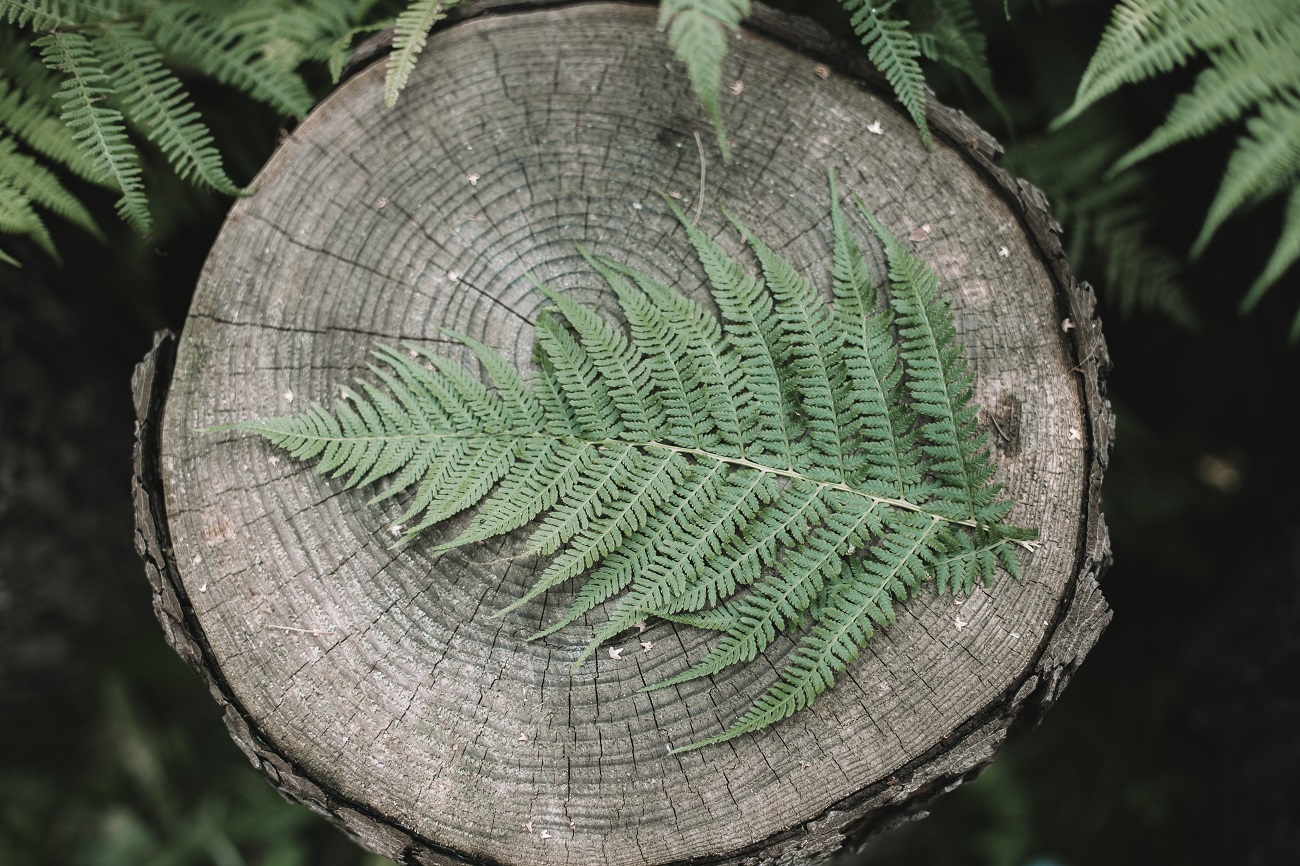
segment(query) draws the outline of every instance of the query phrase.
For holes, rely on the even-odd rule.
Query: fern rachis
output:
[[[569,611],[534,636],[550,635],[604,604],[607,615],[576,659],[579,664],[603,641],[651,616],[718,631],[717,644],[699,664],[650,688],[662,688],[753,660],[782,633],[803,633],[777,680],[727,731],[688,748],[719,742],[776,722],[811,703],[925,579],[955,591],[991,579],[998,564],[1017,572],[1016,544],[1027,544],[1033,533],[1000,524],[1010,505],[999,500],[971,399],[971,378],[933,274],[863,210],[891,260],[891,313],[878,312],[866,266],[836,202],[833,208],[835,311],[747,227],[733,220],[760,263],[762,277],[750,276],[714,242],[677,213],[702,261],[721,317],[637,272],[584,253],[617,296],[627,330],[556,293],[545,291],[553,306],[537,320],[536,371],[531,385],[485,345],[461,337],[490,378],[490,388],[455,363],[424,350],[377,349],[376,384],[345,391],[333,414],[318,406],[299,416],[234,425],[258,433],[350,487],[393,477],[380,499],[410,491],[402,544],[437,522],[477,505],[469,524],[435,553],[531,526],[527,555],[551,558],[533,584],[502,611],[512,611],[564,581],[584,578]]]

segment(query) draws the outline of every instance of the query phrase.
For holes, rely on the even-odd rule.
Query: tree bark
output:
[[[435,33],[396,109],[383,109],[383,64],[362,68],[292,133],[230,215],[206,265],[178,347],[163,339],[136,375],[138,536],[168,640],[209,682],[236,742],[284,793],[331,817],[373,851],[405,863],[809,863],[849,848],[985,767],[1012,726],[1038,720],[1110,618],[1096,581],[1110,555],[1098,494],[1113,432],[1102,377],[1109,364],[1090,290],[1070,277],[1043,196],[995,167],[996,143],[957,112],[931,104],[932,152],[860,57],[808,25],[762,9],[729,45],[724,112],[735,158],[723,164],[690,86],[644,4],[482,6]],[[568,600],[560,589],[508,617],[495,617],[531,576],[516,539],[434,558],[425,542],[394,552],[389,528],[401,510],[317,477],[253,437],[207,431],[216,424],[291,413],[332,398],[363,369],[377,342],[453,345],[441,329],[468,334],[528,364],[540,281],[592,304],[607,300],[575,245],[618,259],[698,297],[704,276],[660,194],[673,195],[706,231],[739,252],[719,208],[727,208],[820,285],[830,249],[828,168],[937,271],[964,341],[1014,524],[1040,527],[1042,547],[1026,556],[1023,580],[1006,576],[962,599],[923,590],[815,707],[761,733],[681,756],[667,750],[729,726],[768,671],[745,670],[643,696],[635,689],[681,669],[707,651],[708,636],[657,622],[617,660],[602,655],[569,672],[584,635],[577,627],[533,643],[524,639]],[[880,249],[864,243],[879,282],[886,271]]]

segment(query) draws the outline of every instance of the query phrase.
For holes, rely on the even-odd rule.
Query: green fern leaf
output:
[[[219,83],[229,85],[289,116],[302,118],[315,102],[303,79],[294,71],[281,68],[271,56],[267,56],[259,40],[232,32],[218,15],[222,10],[220,5],[195,2],[175,2],[155,6],[142,22],[147,35],[166,53],[193,65]]]
[[[1287,201],[1284,224],[1281,236],[1263,271],[1243,297],[1240,308],[1243,313],[1250,311],[1264,294],[1300,257],[1300,184],[1294,184]],[[1300,342],[1300,310],[1292,321],[1288,336],[1291,342]]]
[[[1160,0],[1127,0],[1118,6],[1113,19],[1081,80],[1073,105],[1053,123],[1059,126],[1076,117],[1095,102],[1126,84],[1138,82],[1181,66],[1197,54],[1227,46],[1248,30],[1272,30],[1282,26],[1295,10],[1288,0],[1187,0],[1177,3],[1167,3]]]
[[[722,64],[726,54],[729,31],[735,31],[750,11],[750,0],[660,0],[658,27],[667,31],[669,44],[687,68],[688,76],[701,103],[714,125],[716,138],[724,159],[729,159],[730,152],[721,113]]]
[[[30,150],[92,183],[108,186],[108,182],[94,172],[93,166],[51,106],[60,83],[26,45],[6,32],[0,32],[0,125]]]
[[[1300,36],[1300,6],[1290,0],[1192,0],[1168,4],[1154,0],[1127,0],[1119,5],[1080,85],[1074,104],[1055,123],[1060,126],[1121,85],[1144,80],[1204,54],[1210,65],[1199,74],[1192,90],[1180,96],[1163,125],[1113,166],[1112,174],[1184,140],[1199,136],[1257,110],[1257,114],[1247,120],[1200,233],[1190,250],[1193,257],[1199,255],[1225,221],[1246,207],[1284,191],[1293,192],[1300,181],[1300,149],[1294,143],[1300,131],[1300,66],[1295,63],[1295,46]],[[1282,242],[1241,305],[1248,309],[1295,259],[1289,253],[1290,207]]]
[[[1296,81],[1296,45],[1300,43],[1300,18],[1279,30],[1266,32],[1246,31],[1240,40],[1211,55],[1211,66],[1199,75],[1192,90],[1179,96],[1165,121],[1149,138],[1118,161],[1111,171],[1118,172],[1178,143],[1205,135],[1224,124],[1234,121]]]
[[[1008,127],[1012,126],[1011,117],[995,88],[987,57],[986,39],[974,13],[970,0],[935,0],[935,19],[928,31],[916,34],[917,44],[923,56],[934,61],[945,63],[963,73],[1000,115]]]
[[[1222,183],[1208,211],[1205,223],[1192,248],[1192,256],[1199,255],[1217,230],[1227,218],[1247,203],[1260,201],[1282,190],[1295,188],[1300,179],[1300,98],[1291,98],[1263,104],[1259,115],[1246,123],[1247,134],[1241,138],[1229,160]]]
[[[103,240],[102,234],[84,205],[64,187],[55,174],[31,157],[19,152],[13,141],[0,133],[0,182],[6,183],[19,194],[28,197],[32,203],[44,207],[85,230],[98,239]]]
[[[455,0],[413,0],[396,19],[392,53],[389,57],[385,85],[384,103],[390,108],[396,105],[399,96],[414,69],[418,57],[426,45],[428,33],[437,22],[444,19],[446,9],[455,5]]]
[[[164,154],[181,180],[195,179],[197,183],[229,195],[239,195],[243,191],[225,175],[220,155],[212,144],[213,138],[178,79],[163,66],[163,57],[134,22],[102,26],[94,35],[94,44],[104,62],[104,70],[115,91],[119,94],[126,117],[143,130],[146,135]]]
[[[96,22],[120,17],[123,13],[123,3],[118,0],[0,0],[0,16],[9,23],[39,31],[47,31],[63,28],[73,28],[83,26],[89,22]]]
[[[0,178],[0,234],[29,237],[42,249],[53,258],[57,258],[57,253],[46,227],[33,207],[31,199],[22,191],[14,187],[5,178]],[[18,264],[12,257],[6,255],[6,261],[11,264]]]
[[[536,371],[531,384],[486,345],[459,337],[479,361],[486,383],[461,366],[419,347],[375,350],[374,379],[344,392],[333,413],[315,405],[302,415],[233,425],[261,435],[350,488],[392,478],[378,498],[407,497],[394,529],[405,543],[454,514],[474,509],[467,526],[435,549],[437,554],[516,530],[528,530],[528,555],[546,559],[533,582],[501,611],[522,611],[535,597],[578,577],[582,583],[566,612],[533,635],[553,635],[599,609],[603,618],[575,654],[579,665],[605,641],[653,616],[717,633],[715,646],[700,662],[648,689],[660,689],[755,660],[783,633],[803,633],[777,679],[729,729],[688,749],[726,740],[780,721],[814,701],[922,582],[936,578],[942,590],[966,591],[1001,568],[1019,574],[1016,545],[1027,544],[1034,533],[1001,525],[1010,505],[1000,500],[971,395],[972,378],[934,274],[858,205],[884,245],[890,264],[890,309],[879,310],[876,290],[837,200],[831,213],[833,311],[792,267],[733,217],[762,274],[752,276],[677,211],[705,271],[718,316],[637,271],[582,251],[588,262],[613,292],[624,321],[616,323],[556,292],[541,288],[551,305],[536,321]]]
[[[915,36],[909,30],[909,22],[887,17],[893,5],[893,0],[875,6],[864,0],[840,0],[842,7],[851,14],[850,24],[868,51],[868,58],[885,76],[900,102],[916,124],[927,149],[933,149],[933,144],[926,120],[926,90],[924,76],[917,61],[921,51]]]
[[[118,214],[140,235],[149,235],[151,220],[143,190],[138,154],[127,136],[122,113],[102,104],[113,92],[109,78],[100,65],[91,43],[82,33],[55,31],[34,42],[47,66],[62,71],[66,77],[56,97],[63,105],[62,119],[72,131],[74,139],[90,157],[95,172],[112,183],[123,194],[117,203]]]

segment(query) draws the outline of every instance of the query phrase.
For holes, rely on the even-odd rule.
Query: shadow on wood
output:
[[[181,340],[163,339],[137,374],[137,534],[168,640],[209,682],[236,742],[284,793],[333,818],[370,849],[404,863],[808,863],[847,849],[985,766],[1011,726],[1037,720],[1110,619],[1096,580],[1110,557],[1098,492],[1113,432],[1100,378],[1109,364],[1089,289],[1070,278],[1042,196],[994,167],[995,143],[958,113],[932,104],[933,152],[854,52],[832,46],[814,28],[761,9],[731,45],[726,76],[740,82],[723,106],[735,158],[721,164],[704,133],[710,128],[645,5],[597,3],[474,13],[436,32],[397,109],[383,109],[383,65],[362,69],[294,131],[231,213],[206,265]],[[540,296],[531,279],[600,305],[600,282],[576,253],[578,242],[699,297],[704,277],[660,193],[672,194],[724,243],[722,206],[746,222],[818,285],[830,245],[827,168],[937,271],[977,377],[976,392],[1016,524],[1040,527],[1042,542],[1017,583],[1008,576],[962,600],[923,590],[815,707],[761,733],[683,756],[668,749],[723,730],[746,707],[760,673],[747,669],[644,696],[635,689],[682,669],[705,652],[709,636],[657,622],[646,633],[656,651],[596,658],[570,673],[582,633],[524,640],[567,599],[556,593],[501,619],[491,615],[519,595],[533,568],[513,539],[433,558],[430,542],[394,552],[389,528],[395,516],[279,457],[255,438],[203,432],[216,424],[289,413],[332,395],[362,369],[375,342],[448,343],[441,328],[471,335],[526,364]],[[874,246],[867,254],[878,278],[885,264]]]

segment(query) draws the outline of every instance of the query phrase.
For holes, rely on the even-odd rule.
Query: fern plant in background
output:
[[[1073,106],[1057,120],[1058,125],[1069,122],[1104,97],[1126,84],[1140,82],[1199,58],[1206,62],[1192,89],[1179,97],[1162,125],[1145,141],[1117,161],[1112,171],[1120,171],[1170,147],[1248,117],[1191,253],[1197,257],[1227,219],[1248,207],[1285,192],[1288,197],[1281,237],[1272,255],[1241,301],[1242,311],[1248,311],[1300,256],[1300,53],[1300,5],[1290,0],[1121,0],[1082,79]],[[1300,312],[1291,324],[1291,340],[1300,340]]]
[[[604,258],[583,254],[616,295],[627,330],[558,293],[543,289],[553,305],[536,322],[536,372],[530,385],[505,359],[472,338],[456,337],[479,359],[491,387],[455,363],[420,347],[376,349],[375,384],[361,380],[330,412],[318,404],[302,415],[239,423],[352,488],[392,478],[376,501],[412,494],[395,527],[407,544],[424,530],[476,505],[478,509],[462,533],[434,549],[437,554],[532,525],[526,554],[551,559],[532,586],[504,610],[511,611],[566,580],[583,579],[569,611],[533,636],[550,635],[599,607],[605,615],[574,664],[637,622],[656,617],[719,632],[714,648],[697,665],[648,689],[662,688],[755,660],[782,632],[801,633],[776,680],[727,730],[685,748],[721,742],[779,721],[814,702],[878,629],[894,621],[894,607],[932,578],[941,591],[968,592],[976,580],[990,581],[999,565],[1018,575],[1017,544],[1030,545],[1033,532],[1002,524],[1011,504],[1000,499],[971,392],[972,379],[934,273],[864,211],[888,254],[891,290],[884,310],[839,206],[832,176],[833,308],[787,263],[732,217],[762,268],[753,276],[675,210],[700,259],[722,319],[652,279]]]
[[[1153,195],[1150,175],[1140,166],[1109,174],[1107,170],[1126,149],[1122,115],[1101,110],[1068,125],[1008,145],[1002,165],[1012,175],[1024,177],[1042,189],[1052,203],[1054,216],[1063,227],[1062,241],[1072,268],[1083,277],[1095,273],[1109,303],[1125,317],[1138,312],[1158,313],[1183,326],[1192,328],[1199,324],[1183,288],[1183,257],[1151,239],[1149,196]]]
[[[142,155],[136,143],[142,138],[158,149],[180,178],[229,195],[242,192],[226,174],[212,135],[174,69],[184,68],[233,87],[291,117],[303,117],[315,100],[297,68],[306,60],[321,57],[332,36],[348,27],[355,4],[349,0],[303,0],[295,4],[255,0],[240,3],[152,2],[141,0],[0,0],[0,18],[10,27],[0,31],[0,177],[0,233],[28,237],[54,255],[53,243],[37,207],[49,210],[98,235],[99,230],[85,206],[57,175],[62,170],[115,192],[117,213],[140,235],[150,235],[152,221],[142,179]],[[0,250],[0,257],[14,265],[14,258]]]
[[[60,216],[99,238],[103,234],[86,204],[59,175],[64,172],[117,193],[116,212],[139,236],[150,236],[153,223],[143,179],[141,140],[158,149],[180,179],[230,196],[245,192],[227,176],[213,136],[177,73],[195,74],[230,87],[290,118],[301,119],[316,101],[306,73],[311,65],[326,65],[336,82],[358,37],[393,25],[395,18],[374,0],[241,0],[211,4],[192,0],[0,0],[0,19],[9,26],[0,30],[0,234],[29,238],[52,256],[58,255],[40,210]],[[390,102],[405,84],[430,27],[456,0],[415,0],[397,19],[387,90]],[[0,248],[0,262],[19,263]]]

